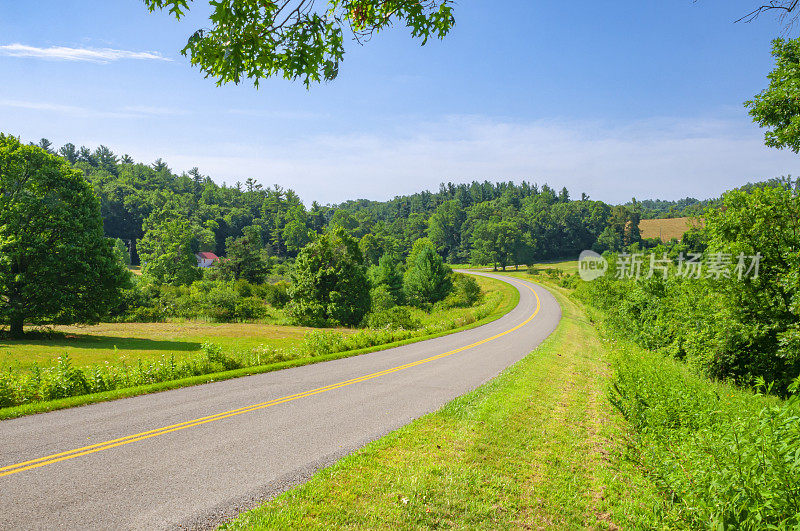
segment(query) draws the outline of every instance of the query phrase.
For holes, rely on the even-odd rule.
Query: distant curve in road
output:
[[[513,284],[521,292],[518,306],[499,320],[467,331],[370,354],[203,385],[8,420],[0,422],[0,529],[144,529],[208,528],[307,479],[320,468],[490,380],[534,349],[554,330],[562,314],[553,296],[540,286],[519,279],[476,272]]]

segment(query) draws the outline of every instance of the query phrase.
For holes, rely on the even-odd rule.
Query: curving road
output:
[[[209,527],[302,481],[322,467],[418,417],[475,388],[528,354],[554,330],[562,314],[553,296],[542,287],[517,279],[477,272],[509,282],[520,290],[520,304],[498,321],[465,332],[371,354],[204,385],[9,420],[0,423],[0,529],[145,529]]]

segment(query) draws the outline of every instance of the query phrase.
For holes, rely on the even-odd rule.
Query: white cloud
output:
[[[128,112],[136,114],[156,116],[166,116],[189,115],[189,111],[182,109],[164,107],[140,105],[136,105],[134,106],[126,106],[121,109],[124,112]]]
[[[576,196],[584,191],[594,198],[614,202],[628,201],[631,197],[677,199],[688,195],[703,198],[719,195],[723,191],[747,182],[797,172],[800,162],[795,154],[764,148],[760,131],[746,120],[684,119],[653,119],[612,126],[596,122],[539,121],[524,123],[469,116],[456,116],[430,122],[405,124],[390,131],[370,134],[314,135],[300,141],[260,145],[239,145],[237,150],[212,145],[194,153],[158,153],[176,167],[199,166],[204,173],[230,183],[252,177],[265,184],[276,183],[295,189],[307,201],[335,202],[355,198],[387,199],[396,195],[437,188],[440,181],[467,182],[474,180],[527,180],[559,188],[565,186]]]
[[[0,55],[43,59],[47,60],[78,61],[98,63],[106,63],[124,59],[170,61],[172,60],[163,56],[158,52],[150,51],[132,51],[109,48],[78,48],[62,46],[40,47],[31,46],[18,43],[13,43],[6,45],[0,45]]]
[[[75,117],[90,118],[113,118],[117,119],[150,118],[161,116],[174,116],[191,114],[187,110],[173,108],[137,105],[133,106],[125,106],[118,109],[104,109],[84,107],[54,103],[8,99],[0,99],[0,107],[5,107],[37,111],[41,111],[47,114],[57,114]]]
[[[88,118],[92,117],[101,118],[135,118],[141,116],[131,112],[124,112],[113,110],[105,110],[88,108],[77,106],[51,103],[20,100],[4,99],[0,99],[0,107],[7,107],[52,113],[76,117]]]

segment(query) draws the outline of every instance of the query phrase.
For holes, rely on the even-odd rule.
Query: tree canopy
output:
[[[789,40],[777,39],[773,41],[772,55],[777,59],[775,69],[768,75],[769,83],[767,88],[745,104],[754,120],[762,127],[770,128],[765,134],[765,145],[779,149],[788,148],[796,153],[800,152],[800,39]]]
[[[290,313],[300,321],[309,324],[358,325],[370,308],[369,283],[357,240],[351,237],[340,227],[335,227],[306,246],[298,255],[293,272],[292,287],[290,291],[291,301],[288,307]]]
[[[431,37],[440,38],[446,36],[455,24],[452,7],[453,0],[328,0],[321,9],[311,0],[221,0],[209,2],[212,9],[209,19],[210,27],[198,29],[191,35],[182,51],[205,75],[216,79],[218,85],[230,82],[238,83],[249,77],[257,87],[261,79],[279,75],[292,80],[300,79],[307,87],[313,82],[335,80],[344,56],[344,38],[347,30],[357,42],[364,42],[380,31],[397,23],[404,24],[414,38],[421,39],[423,46]],[[143,0],[150,10],[167,10],[179,20],[188,13],[190,0]]]
[[[434,245],[428,238],[422,238],[415,242],[407,260],[407,267],[404,277],[404,290],[407,300],[411,303],[417,305],[423,305],[435,303],[444,299],[450,292],[452,288],[451,271],[449,267],[443,263],[441,256],[437,253]]]
[[[41,147],[23,145],[17,138],[0,134],[0,324],[8,325],[13,336],[22,336],[24,324],[69,324],[98,322],[119,299],[119,289],[128,282],[129,274],[118,257],[114,242],[104,237],[100,204],[89,183],[63,160]]]

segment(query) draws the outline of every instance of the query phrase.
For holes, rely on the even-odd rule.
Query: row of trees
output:
[[[427,307],[443,300],[451,293],[453,286],[452,273],[428,239],[420,239],[415,243],[403,267],[395,253],[387,252],[371,267],[367,268],[358,241],[338,226],[322,235],[302,250],[295,264],[290,292],[289,311],[302,322],[309,324],[333,324],[358,325],[370,310],[378,312],[388,310],[405,303],[420,307]]]

